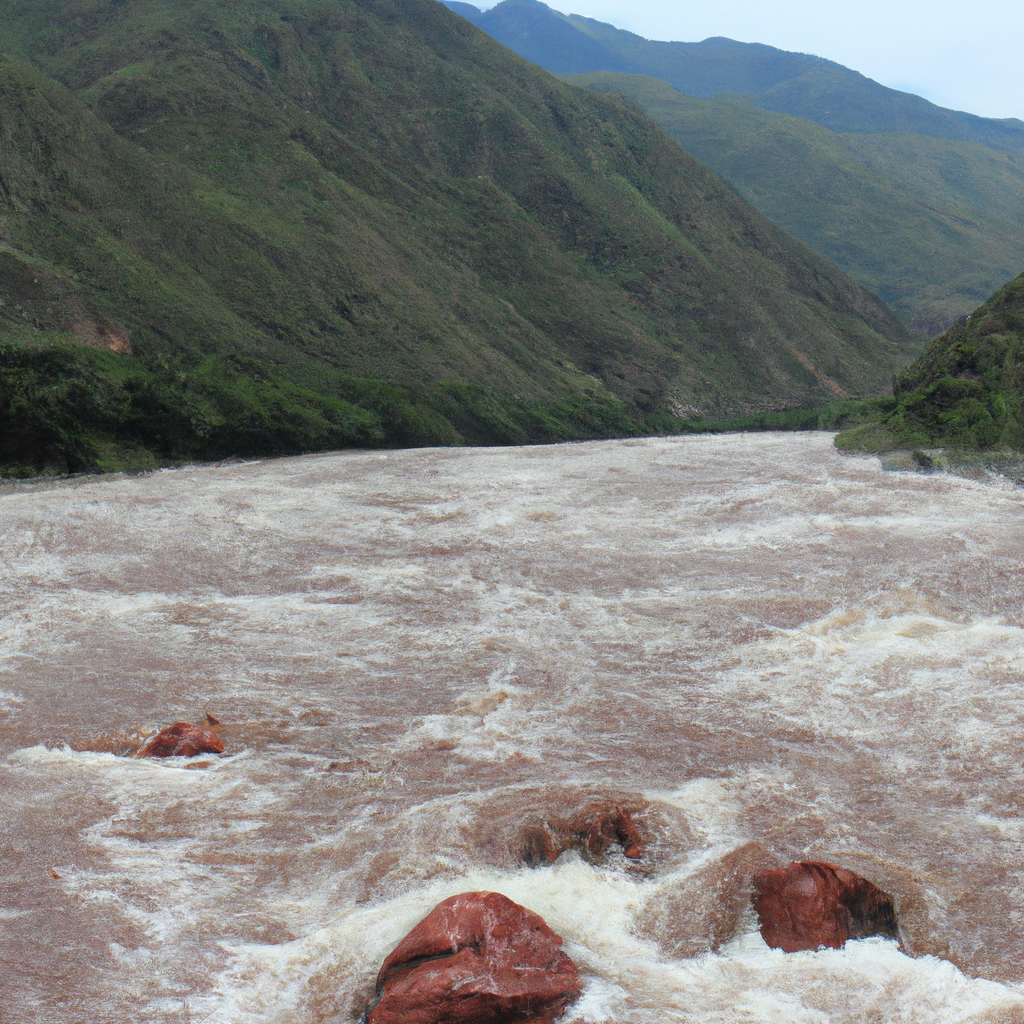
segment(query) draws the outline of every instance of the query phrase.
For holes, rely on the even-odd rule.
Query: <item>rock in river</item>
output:
[[[842,947],[848,939],[878,935],[898,939],[896,914],[892,898],[868,880],[854,873],[825,862],[808,861],[791,864],[787,867],[757,872],[754,877],[754,908],[758,915],[761,935],[770,946],[789,952]]]
[[[536,866],[554,862],[561,853],[571,849],[577,850],[590,862],[599,864],[613,846],[620,846],[627,859],[638,860],[645,854],[646,842],[630,811],[614,801],[595,801],[587,804],[569,818],[552,818],[544,822],[537,820],[527,822],[520,830],[513,845],[514,852],[523,863]]]
[[[144,744],[138,752],[137,757],[168,757],[175,756],[192,757],[202,753],[220,753],[224,751],[224,742],[215,732],[184,722],[178,722],[162,730]]]
[[[540,916],[497,893],[474,892],[453,896],[441,903],[408,934],[384,962],[377,979],[378,1003],[369,1015],[368,1024],[511,1024],[523,1020],[555,1020],[579,996],[583,986],[575,964],[561,949],[561,941]]]

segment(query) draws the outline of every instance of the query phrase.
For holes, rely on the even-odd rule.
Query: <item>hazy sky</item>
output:
[[[784,49],[812,53],[834,60],[890,87],[917,93],[940,105],[992,117],[1024,117],[1024,0],[772,0],[546,0],[554,9],[595,18],[650,38],[695,41],[718,35],[748,42],[761,42]],[[477,0],[475,5],[485,9],[494,5],[492,0]]]

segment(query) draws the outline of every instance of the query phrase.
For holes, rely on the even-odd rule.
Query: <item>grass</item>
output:
[[[934,448],[1024,451],[1024,274],[1005,286],[973,313],[933,340],[918,359],[894,378],[894,407],[865,424],[838,435],[836,442],[840,448],[877,451]]]
[[[905,133],[841,134],[800,117],[764,110],[738,98],[699,99],[679,93],[665,81],[633,75],[596,73],[566,77],[571,82],[600,91],[618,90],[636,101],[690,152],[709,165],[762,212],[817,251],[824,254],[893,307],[913,329],[932,337],[975,308],[1024,265],[1024,155],[970,143]]]
[[[292,0],[286,11],[266,0],[140,0],[115,6],[99,0],[41,0],[13,9],[0,31],[0,312],[5,407],[36,422],[37,444],[8,415],[4,462],[10,472],[111,465],[135,454],[155,462],[360,445],[514,443],[678,430],[680,407],[718,418],[876,391],[915,351],[915,341],[878,300],[754,211],[708,170],[690,158],[632,103],[570,88],[515,57],[433,0]]]

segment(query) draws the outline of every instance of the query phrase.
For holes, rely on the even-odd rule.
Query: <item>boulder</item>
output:
[[[551,1021],[561,1016],[582,991],[582,982],[575,964],[561,949],[561,940],[538,915],[498,893],[470,892],[444,900],[408,934],[384,962],[377,977],[377,1004],[368,1016],[368,1024],[512,1024],[519,1021]]]
[[[598,860],[604,857],[609,849],[616,844],[621,847],[625,856],[630,859],[639,859],[644,855],[645,844],[639,829],[629,811],[616,804],[594,804],[584,808],[570,819],[568,831],[571,840],[589,860]]]
[[[754,875],[754,908],[757,913],[762,937],[770,946],[789,952],[827,948],[841,948],[847,940],[877,935],[897,939],[897,921],[892,898],[871,882],[852,872],[825,862],[808,861],[791,864],[783,868],[760,871]]]
[[[531,867],[535,867],[554,863],[562,852],[567,848],[563,836],[557,835],[548,822],[529,821],[520,828],[514,844],[514,852],[519,861]]]
[[[546,821],[532,820],[523,825],[516,837],[514,849],[519,860],[531,866],[553,863],[561,853],[575,848],[590,862],[600,862],[614,845],[618,845],[629,860],[640,860],[647,848],[643,835],[629,810],[612,801],[598,801],[587,804],[569,818],[552,818]]]
[[[192,757],[202,753],[220,753],[224,751],[224,741],[213,731],[183,722],[178,722],[162,730],[144,744],[135,756],[160,758],[175,756]]]

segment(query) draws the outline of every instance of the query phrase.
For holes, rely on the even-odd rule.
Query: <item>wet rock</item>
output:
[[[761,935],[770,946],[789,952],[827,948],[841,948],[847,940],[877,935],[898,939],[896,914],[891,897],[869,881],[852,872],[825,862],[808,861],[792,864],[783,868],[760,871],[754,875],[754,907],[759,919]]]
[[[626,857],[634,860],[642,857],[645,849],[645,843],[638,827],[629,811],[616,804],[599,804],[586,807],[571,818],[568,829],[570,838],[589,860],[601,860],[613,845],[620,845]]]
[[[160,731],[144,744],[137,754],[138,757],[153,757],[160,758],[176,756],[193,757],[202,753],[220,753],[224,751],[224,742],[215,732],[184,722],[178,722]]]
[[[751,842],[703,862],[680,881],[674,879],[660,887],[651,897],[637,921],[637,931],[641,936],[655,941],[666,956],[673,958],[689,958],[715,951],[752,925],[751,898],[753,894],[753,875],[764,867],[769,854],[763,844]]]
[[[526,822],[519,831],[513,845],[517,858],[523,863],[533,866],[553,863],[561,853],[571,849],[577,850],[590,862],[601,862],[613,846],[620,846],[627,859],[640,860],[646,851],[646,841],[631,812],[614,801],[600,801],[587,804],[569,818],[552,818],[546,821],[535,819]]]
[[[523,825],[518,834],[514,843],[516,855],[521,862],[531,867],[536,867],[553,863],[565,848],[561,836],[556,836],[552,830],[549,823],[533,821]]]
[[[538,915],[497,893],[471,892],[443,901],[405,937],[383,963],[377,979],[378,1004],[368,1016],[368,1024],[505,1024],[529,1020],[551,1021],[561,1016],[582,991],[582,982],[574,962],[561,950],[561,940]]]
[[[958,893],[965,891],[941,873],[932,874],[916,868],[912,870],[874,854],[846,850],[823,853],[829,859],[841,859],[846,868],[871,879],[880,888],[892,897],[896,912],[899,941],[904,952],[913,957],[928,956],[949,960],[966,973],[982,973],[969,962],[960,960],[953,948],[958,937],[964,930],[951,914],[956,914]],[[956,883],[963,881],[956,875]]]

